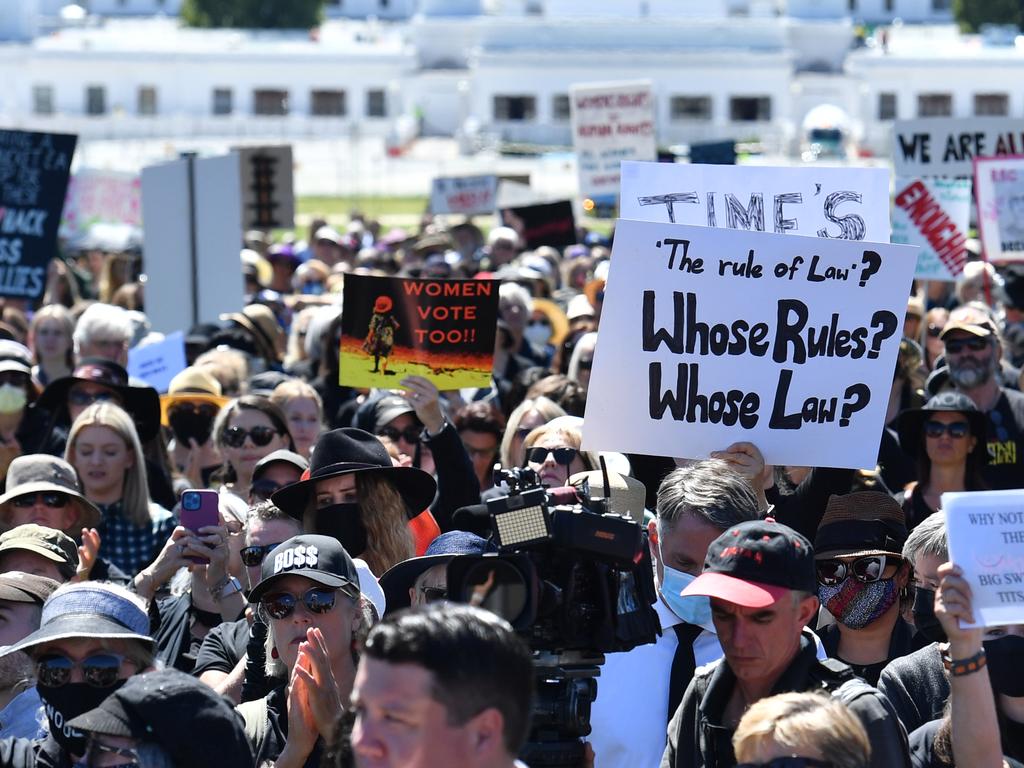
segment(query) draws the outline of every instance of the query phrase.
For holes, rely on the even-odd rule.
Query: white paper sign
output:
[[[430,202],[430,211],[435,214],[461,214],[466,215],[487,214],[495,212],[498,180],[496,175],[479,175],[460,177],[440,177],[433,179]]]
[[[888,172],[882,168],[776,167],[637,163],[629,162],[622,165],[621,217],[630,219],[843,239],[888,242],[890,237],[889,216],[890,205]]]
[[[161,393],[166,393],[171,379],[187,367],[184,336],[181,330],[168,335],[161,341],[130,349],[128,353],[128,364],[127,368],[129,375],[141,379]]]
[[[975,191],[978,208],[979,233],[986,259],[993,262],[1024,261],[1024,157],[1010,158],[980,158],[975,165]]]
[[[963,576],[971,586],[974,623],[969,627],[988,627],[1024,623],[1024,490],[942,493],[941,505],[945,512],[950,560],[963,570]]]
[[[584,448],[701,459],[741,439],[757,444],[767,463],[858,468],[875,467],[916,255],[914,247],[619,220],[584,419]]]
[[[934,178],[930,179],[897,179],[894,198],[892,242],[920,246],[915,277],[923,280],[954,281],[958,279],[968,258],[965,246],[971,199],[971,179]]]
[[[136,227],[141,227],[141,180],[138,174],[94,169],[82,169],[72,175],[69,183],[62,215],[60,234],[64,237],[73,237],[85,234],[93,224],[100,223],[127,224]]]
[[[1013,118],[995,117],[973,118],[928,118],[896,121],[893,130],[893,151],[894,169],[897,176],[914,177],[942,176],[971,177],[973,158],[1024,154],[1024,120]]]
[[[580,196],[603,206],[614,205],[620,190],[620,164],[626,160],[651,161],[657,158],[656,137],[656,124],[651,82],[647,81],[592,84],[575,84],[570,89],[570,108],[573,136],[573,146],[576,154]]]

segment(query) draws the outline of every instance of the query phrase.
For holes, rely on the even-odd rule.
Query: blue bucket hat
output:
[[[421,574],[435,565],[446,564],[456,557],[462,555],[481,555],[497,551],[496,547],[489,541],[475,534],[459,530],[455,530],[437,536],[428,547],[424,556],[407,559],[393,566],[380,577],[379,583],[384,592],[386,600],[386,610],[388,614],[410,606],[409,590]]]

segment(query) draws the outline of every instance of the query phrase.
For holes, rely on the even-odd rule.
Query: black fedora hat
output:
[[[907,455],[916,456],[921,440],[924,424],[933,413],[942,412],[962,413],[968,421],[971,435],[976,438],[976,444],[972,453],[976,454],[976,460],[982,464],[986,461],[987,451],[987,418],[967,395],[951,390],[947,390],[932,396],[922,408],[906,410],[898,416],[897,431],[901,448]]]
[[[419,469],[394,466],[386,449],[379,439],[367,432],[356,428],[343,428],[329,431],[320,436],[313,449],[308,478],[278,490],[270,497],[273,503],[292,517],[301,520],[317,481],[348,474],[373,473],[391,482],[406,502],[408,518],[416,517],[429,506],[436,494],[436,483],[431,475]]]
[[[84,358],[74,369],[71,376],[58,379],[47,386],[37,400],[37,406],[56,414],[66,408],[68,394],[74,385],[80,383],[90,383],[104,386],[115,392],[121,401],[123,408],[133,417],[141,441],[145,442],[159,435],[161,413],[160,396],[154,388],[130,386],[128,372],[117,363],[103,358]]]

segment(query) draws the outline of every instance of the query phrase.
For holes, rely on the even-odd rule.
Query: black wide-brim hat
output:
[[[963,413],[968,422],[971,434],[977,440],[972,454],[980,466],[987,461],[987,418],[967,395],[951,390],[947,390],[932,396],[922,408],[905,410],[898,417],[897,432],[902,450],[911,457],[916,457],[921,441],[924,424],[932,414],[939,412]]]
[[[55,414],[66,408],[68,392],[77,383],[89,383],[103,386],[117,393],[125,409],[133,418],[141,441],[145,442],[157,436],[160,430],[161,408],[159,395],[153,387],[138,387],[129,385],[127,371],[117,363],[101,358],[85,358],[74,370],[71,376],[58,379],[47,386],[37,400],[36,406]]]
[[[417,468],[394,466],[384,444],[369,432],[354,428],[341,428],[321,434],[313,449],[308,478],[280,489],[271,496],[272,502],[290,516],[301,521],[318,481],[349,474],[371,473],[389,481],[401,495],[407,506],[407,516],[412,519],[428,508],[434,499],[436,491],[436,482],[431,475]]]

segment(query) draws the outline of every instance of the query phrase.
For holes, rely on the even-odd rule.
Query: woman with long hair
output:
[[[503,468],[524,467],[525,454],[523,448],[525,438],[534,429],[556,418],[567,415],[563,409],[545,396],[532,399],[525,399],[510,413],[505,429],[500,448],[500,460]]]
[[[101,518],[97,529],[100,535],[100,555],[132,577],[153,561],[175,528],[174,519],[170,512],[151,501],[141,444],[132,418],[120,407],[107,401],[88,406],[71,425],[64,457],[76,470],[81,478],[85,496],[101,511]]]
[[[273,451],[283,449],[296,450],[288,428],[285,415],[268,398],[255,395],[245,395],[231,401],[220,410],[213,428],[215,443],[224,461],[219,480],[230,490],[243,499],[248,499],[251,487],[253,470],[258,462]]]
[[[281,383],[271,392],[270,401],[278,406],[285,415],[288,427],[296,446],[296,452],[308,459],[312,449],[323,428],[323,407],[321,397],[311,385],[299,379],[292,379]]]
[[[36,381],[43,386],[62,377],[71,376],[74,365],[73,344],[74,321],[69,310],[61,304],[52,304],[41,307],[34,316],[30,324],[29,333],[29,346],[32,350],[34,358],[32,373]]]

